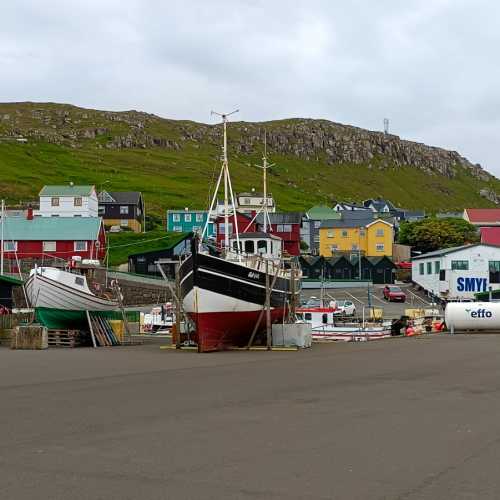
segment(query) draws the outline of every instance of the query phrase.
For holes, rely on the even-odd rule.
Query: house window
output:
[[[52,197],[51,200],[51,206],[54,207],[58,207],[59,205],[59,197]]]
[[[200,226],[193,226],[192,229],[193,232],[197,232],[201,229]]]
[[[128,215],[129,213],[129,209],[128,205],[123,205],[125,206],[120,206],[120,214],[123,215]]]
[[[500,261],[489,261],[489,280],[490,284],[496,284],[500,283]]]
[[[434,270],[435,274],[439,274],[440,270],[440,261],[435,261],[434,264]]]
[[[347,230],[343,230],[342,233],[342,237],[348,237],[348,232]]]
[[[314,221],[314,226],[317,230],[321,225],[321,221]]]
[[[54,241],[43,241],[43,252],[55,252],[56,250],[56,242]]]
[[[87,241],[75,241],[74,244],[74,251],[86,251],[87,249]]]
[[[426,264],[427,270],[427,274],[432,274],[432,262],[427,262]]]
[[[196,217],[196,222],[203,222],[203,214],[201,213],[197,213],[195,217]]]
[[[376,234],[377,237],[383,237],[384,235],[384,229],[377,229]]]
[[[451,263],[451,269],[454,270],[468,270],[469,268],[469,261],[467,260],[452,260]]]
[[[328,230],[328,238],[333,238],[334,236],[334,231],[332,230]]]
[[[4,241],[4,251],[7,252],[13,252],[17,251],[17,242],[15,241]]]
[[[75,197],[74,200],[74,206],[77,207],[81,207],[82,205],[82,197]]]
[[[182,232],[182,227],[180,226],[174,226],[173,229],[174,232]]]
[[[282,225],[277,225],[276,227],[276,231],[279,232],[284,232],[284,226]]]
[[[419,273],[420,275],[424,275],[424,269],[425,271],[424,263],[420,263],[419,266]]]
[[[489,261],[489,271],[492,272],[500,272],[500,261]]]
[[[320,241],[320,237],[319,235],[315,235],[314,237],[314,241],[315,243],[319,243]]]
[[[121,220],[120,222],[120,226],[123,227],[128,227],[129,225],[129,221],[127,220]]]
[[[172,217],[173,222],[180,222],[180,214],[173,214]]]
[[[376,251],[379,252],[384,252],[385,249],[384,244],[376,244]]]
[[[284,224],[286,225],[283,225],[283,232],[291,232],[292,230],[292,225],[288,224]]]
[[[365,229],[360,229],[359,234],[361,236],[365,236]]]
[[[189,213],[185,213],[184,216],[184,221],[187,222],[191,222],[192,218],[192,215]]]

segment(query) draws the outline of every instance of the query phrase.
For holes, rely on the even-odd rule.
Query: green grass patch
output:
[[[166,232],[162,230],[155,230],[144,233],[135,233],[130,231],[126,231],[119,233],[108,233],[109,261],[109,266],[117,266],[128,262],[129,255],[146,252],[167,249],[181,241],[186,235],[186,233],[170,232]]]

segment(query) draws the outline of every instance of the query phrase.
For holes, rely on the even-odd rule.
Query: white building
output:
[[[421,255],[412,259],[412,280],[434,297],[444,300],[452,300],[473,299],[476,293],[489,291],[489,286],[493,290],[500,289],[500,247],[483,244],[476,244],[449,248]]]
[[[68,185],[46,186],[39,192],[40,204],[40,209],[34,211],[34,216],[49,217],[98,217],[98,197],[94,186],[88,185],[74,185],[71,183]]]

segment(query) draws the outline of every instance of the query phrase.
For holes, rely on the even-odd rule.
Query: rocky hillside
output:
[[[28,197],[46,182],[80,181],[111,184],[108,189],[140,189],[151,194],[152,207],[157,210],[172,206],[204,206],[220,152],[221,126],[164,119],[154,115],[135,111],[119,112],[98,111],[51,103],[0,103],[0,167],[4,166],[7,175],[0,179],[0,192],[9,197]],[[476,164],[462,157],[459,153],[404,140],[398,137],[322,120],[292,119],[261,123],[230,123],[229,142],[237,189],[259,188],[259,173],[253,166],[261,154],[264,135],[266,131],[269,155],[276,164],[271,176],[271,187],[282,208],[304,209],[313,203],[343,199],[360,200],[367,197],[384,196],[401,205],[411,208],[423,207],[429,210],[449,208],[459,209],[467,205],[488,206],[499,203],[500,182]],[[7,183],[10,171],[18,187],[14,196]],[[20,162],[24,163],[22,171],[15,171]]]

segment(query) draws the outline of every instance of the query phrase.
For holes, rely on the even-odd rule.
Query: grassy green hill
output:
[[[197,123],[167,120],[137,112],[108,113],[54,104],[19,103],[15,104],[0,104],[0,195],[10,203],[34,199],[43,184],[78,183],[91,183],[109,190],[141,190],[145,196],[148,211],[161,215],[169,208],[206,208],[219,166],[219,130]],[[271,151],[270,158],[277,165],[271,169],[269,181],[271,190],[281,210],[304,210],[315,204],[343,200],[359,201],[368,197],[382,196],[405,208],[423,208],[429,211],[442,210],[458,210],[468,206],[487,207],[494,204],[479,195],[479,190],[485,187],[500,194],[500,180],[485,174],[482,178],[457,164],[452,177],[406,165],[395,165],[382,156],[363,163],[328,162],[325,157],[305,158]],[[238,141],[236,127],[230,131],[230,162],[235,191],[261,188],[261,170],[252,165],[260,161],[259,145],[246,152],[231,145]],[[264,127],[271,133],[286,126],[287,121],[248,125]],[[28,137],[28,144],[16,143],[15,136]],[[286,140],[293,141],[292,135]]]

